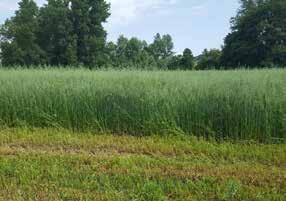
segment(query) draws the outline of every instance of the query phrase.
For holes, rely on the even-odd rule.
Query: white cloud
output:
[[[171,9],[179,0],[105,0],[111,4],[111,15],[108,20],[107,27],[111,27],[117,25],[127,25],[135,21],[139,18],[143,18],[145,14],[155,13],[159,15],[168,15]],[[17,9],[19,0],[0,0],[0,11],[3,15],[3,13],[11,13]],[[35,0],[38,6],[42,6],[47,0]]]
[[[108,20],[108,25],[110,26],[118,24],[122,25],[126,25],[143,16],[148,13],[157,12],[160,10],[160,12],[168,10],[170,6],[176,4],[178,0],[106,0],[111,3],[111,16]]]
[[[111,3],[111,15],[108,21],[108,26],[117,25],[125,25],[130,23],[143,16],[148,13],[158,12],[159,13],[167,13],[170,6],[176,4],[178,0],[107,0],[107,2]],[[18,2],[21,0],[0,0],[0,12],[5,13],[15,11],[18,7]],[[40,7],[46,1],[44,0],[35,0]]]

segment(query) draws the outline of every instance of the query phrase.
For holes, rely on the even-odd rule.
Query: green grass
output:
[[[279,69],[267,70],[255,70],[190,72],[178,71],[173,72],[147,71],[113,71],[66,70],[62,69],[54,70],[9,70],[1,69],[0,74],[0,124],[4,127],[11,127],[64,128],[74,131],[90,131],[98,133],[112,133],[138,135],[163,134],[183,134],[200,136],[207,138],[242,140],[256,140],[265,142],[276,140],[285,140],[286,130],[286,70]]]
[[[286,144],[260,143],[261,142],[283,142],[286,137],[286,71],[279,69],[268,70],[210,71],[201,72],[165,71],[97,71],[62,69],[47,70],[39,69],[14,70],[0,69],[0,201],[19,200],[51,200],[146,201],[199,201],[203,200],[226,201],[286,201]]]
[[[0,134],[0,200],[43,200],[81,200],[116,201],[120,200],[133,201],[172,201],[194,201],[209,200],[232,201],[284,201],[286,197],[286,148],[285,144],[276,145],[252,143],[238,143],[206,141],[187,136],[167,137],[158,136],[140,137],[109,135],[94,135],[90,133],[72,133],[68,130],[48,129],[1,129]]]

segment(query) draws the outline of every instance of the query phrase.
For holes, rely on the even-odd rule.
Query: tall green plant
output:
[[[248,71],[221,71],[194,72],[126,71],[49,70],[0,70],[0,124],[13,127],[17,127],[22,125],[34,127],[64,127],[72,130],[101,132],[124,133],[138,135],[181,133],[209,138],[226,139],[253,139],[261,141],[278,140],[285,139],[286,91],[286,80],[285,70],[278,70]]]

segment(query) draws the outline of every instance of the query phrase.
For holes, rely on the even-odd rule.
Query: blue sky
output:
[[[238,0],[107,0],[111,5],[111,10],[112,14],[105,26],[108,32],[108,40],[116,41],[119,35],[123,34],[128,37],[135,36],[148,42],[152,41],[154,36],[157,32],[164,34],[168,33],[172,36],[175,44],[175,51],[179,53],[183,51],[183,49],[187,47],[191,49],[195,55],[200,54],[204,48],[219,48],[223,43],[223,39],[229,31],[230,23],[230,18],[234,16],[239,6]],[[17,4],[18,0],[0,0],[0,23],[3,23],[6,18],[11,16],[17,8]],[[35,0],[40,5],[44,4],[45,0]]]

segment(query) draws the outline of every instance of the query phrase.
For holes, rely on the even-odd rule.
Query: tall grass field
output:
[[[285,139],[286,135],[286,70],[279,69],[263,70],[214,71],[192,72],[177,71],[173,72],[165,71],[118,71],[114,70],[98,71],[64,69],[50,70],[41,69],[35,70],[0,69],[0,126],[5,127],[64,128],[74,131],[83,131],[121,134],[142,135],[159,134],[163,135],[174,134],[180,134],[191,135],[208,138],[239,140],[253,140],[264,141]]]

